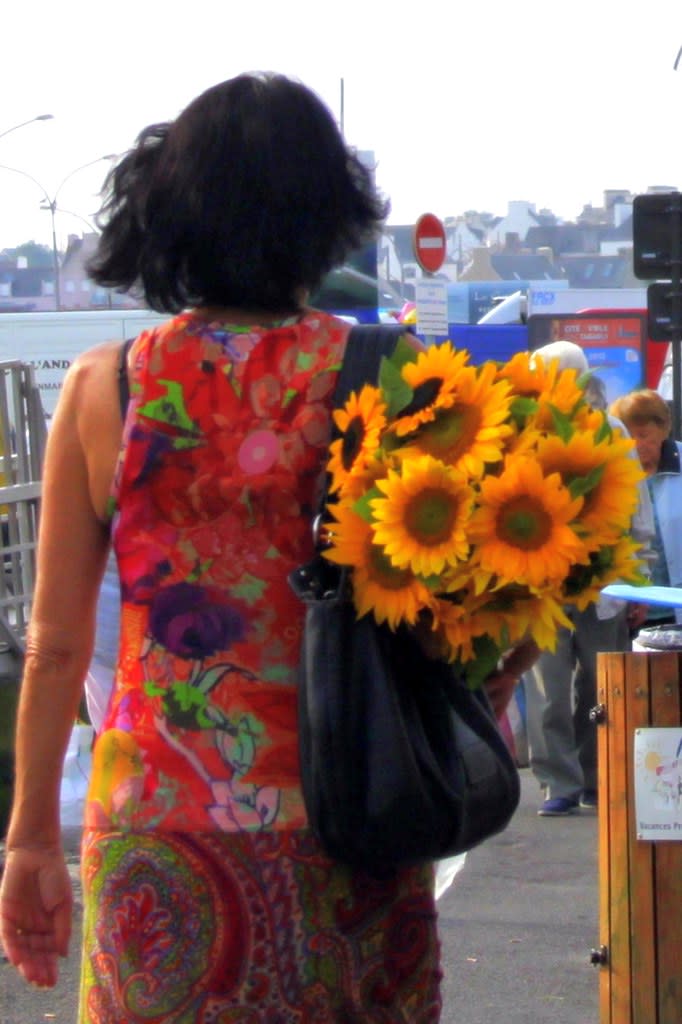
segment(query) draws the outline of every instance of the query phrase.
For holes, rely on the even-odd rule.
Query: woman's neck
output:
[[[288,320],[297,319],[304,315],[304,310],[300,309],[286,310],[275,312],[268,310],[247,310],[234,307],[203,306],[194,308],[191,312],[199,317],[212,321],[220,321],[238,326],[274,326]]]

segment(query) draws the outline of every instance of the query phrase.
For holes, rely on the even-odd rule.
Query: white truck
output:
[[[168,319],[167,315],[157,313],[144,309],[108,310],[20,313],[0,313],[0,361],[16,360],[33,365],[46,417],[49,419],[53,414],[66,371],[79,353],[97,344],[108,340],[133,338],[143,330]]]

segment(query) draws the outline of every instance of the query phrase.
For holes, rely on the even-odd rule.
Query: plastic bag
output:
[[[91,767],[91,752],[94,734],[93,726],[77,724],[72,730],[65,758],[61,781],[60,798],[60,816],[62,825],[79,826],[82,822],[85,799],[89,782]]]
[[[436,862],[435,869],[435,897],[437,901],[442,896],[452,884],[456,876],[464,865],[466,858],[466,853],[461,853]]]
[[[85,696],[89,719],[96,732],[99,732],[107,709],[113,686],[113,673],[112,669],[93,660],[85,681]]]

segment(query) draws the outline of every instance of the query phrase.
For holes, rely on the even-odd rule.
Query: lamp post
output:
[[[50,114],[42,114],[35,117],[31,118],[12,127],[1,132],[0,133],[0,138],[13,132],[20,128],[32,123],[39,121],[45,121],[53,119],[54,115]]]
[[[40,190],[43,194],[43,201],[39,208],[49,210],[51,219],[52,250],[55,281],[55,302],[56,310],[61,310],[60,268],[56,234],[55,214],[58,208],[57,203],[58,196],[64,184],[77,173],[104,160],[113,160],[117,154],[107,154],[80,165],[69,173],[59,184],[51,198],[47,190],[36,178],[30,174],[17,168],[0,164],[0,169],[10,171],[20,175],[32,181]]]

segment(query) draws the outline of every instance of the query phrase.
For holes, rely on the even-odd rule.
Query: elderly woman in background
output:
[[[658,393],[650,389],[640,389],[615,400],[610,409],[612,414],[622,420],[635,442],[642,466],[647,476],[647,483],[654,509],[655,525],[654,547],[657,557],[652,570],[652,583],[661,586],[682,586],[682,472],[680,462],[682,444],[670,437],[671,417],[669,406]],[[674,614],[666,607],[646,606],[646,617],[641,615],[639,624],[657,625],[675,621]]]

